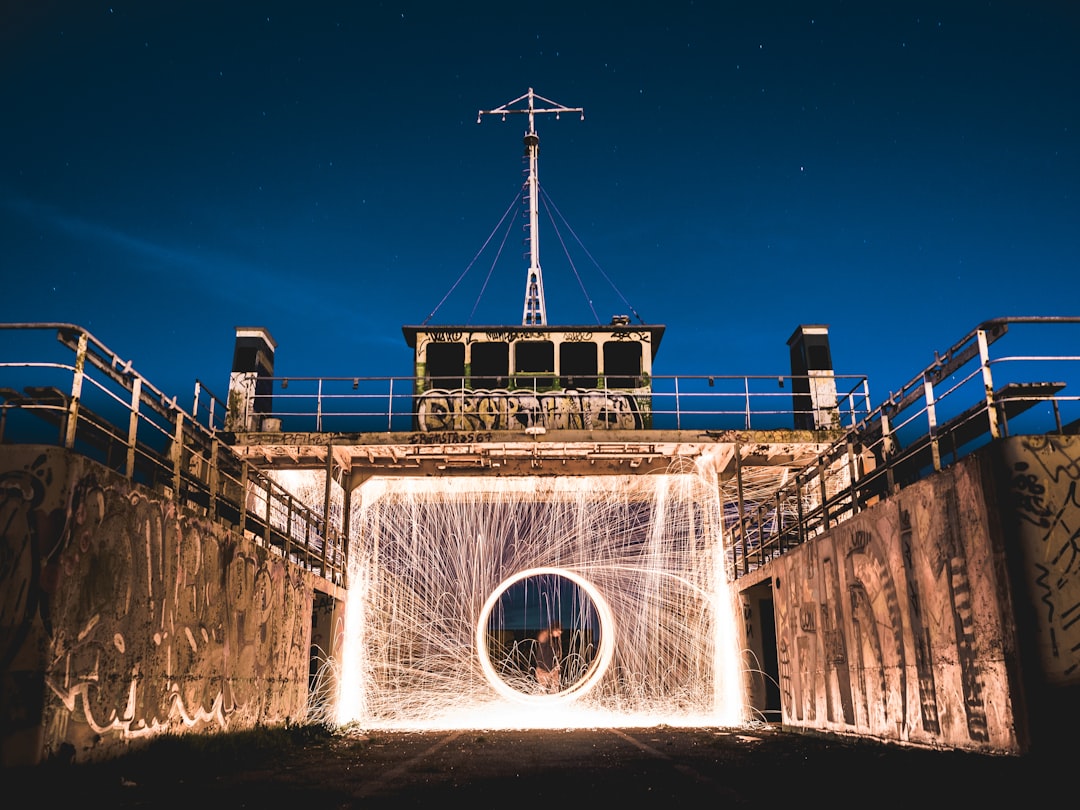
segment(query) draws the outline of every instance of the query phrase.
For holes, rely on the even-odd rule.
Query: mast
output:
[[[538,163],[539,139],[535,129],[535,115],[543,113],[555,113],[557,120],[561,113],[578,112],[584,120],[584,109],[567,107],[535,94],[532,87],[527,93],[495,109],[478,111],[478,125],[483,115],[500,115],[504,121],[508,114],[528,114],[528,127],[524,136],[525,153],[529,160],[528,189],[529,204],[528,219],[528,239],[530,246],[530,263],[527,275],[522,325],[547,325],[542,275],[539,258],[538,211]],[[511,106],[527,99],[527,106],[516,108]],[[544,108],[535,107],[536,100],[552,106]]]

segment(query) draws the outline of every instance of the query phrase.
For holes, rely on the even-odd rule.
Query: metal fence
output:
[[[300,565],[338,583],[344,583],[348,534],[334,510],[302,503],[269,476],[238,457],[220,436],[225,404],[200,382],[196,382],[192,412],[185,410],[84,329],[70,324],[0,324],[4,359],[0,363],[0,444],[52,443],[88,457],[209,517],[241,528],[255,540]],[[11,360],[15,351],[35,360]]]
[[[1080,432],[1080,317],[1016,317],[985,321],[944,352],[937,353],[933,362],[832,443],[812,464],[799,471],[782,487],[765,493],[748,492],[742,477],[737,476],[725,519],[734,542],[730,548],[733,575],[743,575],[904,487],[994,441],[1012,435],[1074,435]]]
[[[845,378],[829,421],[836,438],[814,463],[793,474],[783,487],[757,491],[741,473],[727,487],[726,510],[733,575],[740,576],[873,503],[995,439],[1010,435],[1077,434],[1080,418],[1080,317],[995,319],[979,325],[872,410],[865,377]],[[226,404],[197,380],[190,412],[153,385],[85,329],[65,323],[0,324],[0,444],[49,442],[83,454],[210,517],[238,526],[261,543],[333,581],[344,582],[349,532],[340,506],[332,503],[329,486],[322,506],[303,502],[234,452],[225,440]],[[797,408],[803,377],[712,376],[652,377],[652,429],[791,429],[795,420],[822,416]],[[273,378],[273,416],[285,430],[324,432],[413,430],[417,419],[414,396],[417,380],[410,377]]]
[[[824,381],[820,375],[654,375],[636,388],[606,388],[567,389],[515,387],[495,390],[473,388],[470,380],[462,377],[327,377],[263,376],[258,379],[268,392],[256,397],[253,405],[262,423],[287,432],[390,432],[420,430],[519,430],[540,425],[548,429],[603,428],[602,419],[612,420],[608,426],[660,430],[790,430],[805,422],[826,430],[854,426],[871,412],[870,393],[866,376],[829,374],[825,380],[835,392],[835,405],[831,400],[815,410],[806,391]],[[614,415],[621,400],[632,400],[632,406],[620,412],[634,415],[631,421],[622,422]],[[440,412],[438,425],[431,428],[432,410]],[[604,414],[590,423],[588,413]],[[484,407],[469,407],[481,399]],[[576,405],[561,408],[572,398]],[[549,399],[556,407],[544,407]]]

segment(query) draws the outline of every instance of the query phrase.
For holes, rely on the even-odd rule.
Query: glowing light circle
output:
[[[503,696],[515,701],[530,703],[570,702],[588,693],[604,675],[612,660],[614,651],[614,621],[611,608],[598,590],[592,584],[574,572],[559,567],[538,567],[522,571],[506,579],[495,588],[483,606],[476,627],[476,649],[484,673],[492,687]],[[502,680],[491,663],[487,647],[487,625],[492,610],[505,591],[518,582],[538,575],[555,575],[566,578],[581,587],[591,599],[596,609],[600,630],[600,641],[596,657],[586,675],[567,688],[555,694],[531,695],[515,689]]]

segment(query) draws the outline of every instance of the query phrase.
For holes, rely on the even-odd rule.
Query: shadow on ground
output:
[[[26,800],[48,806],[92,804],[120,808],[220,808],[297,806],[302,808],[425,807],[450,802],[484,808],[629,806],[676,801],[702,802],[704,806],[802,807],[823,802],[854,807],[948,807],[1043,801],[1059,795],[1072,771],[1065,771],[1067,757],[1008,757],[910,748],[784,732],[768,725],[743,728],[648,728],[498,731],[380,732],[303,727],[197,738],[165,737],[115,760],[98,764],[46,764],[32,768],[4,769],[2,781]]]

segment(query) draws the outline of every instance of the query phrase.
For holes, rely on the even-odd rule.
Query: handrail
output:
[[[489,404],[530,396],[538,399],[561,398],[603,401],[605,397],[623,398],[641,418],[639,426],[655,430],[757,430],[792,429],[796,417],[814,417],[813,412],[796,408],[798,390],[821,378],[808,375],[652,375],[641,388],[611,388],[601,378],[593,388],[543,388],[509,385],[502,388],[475,388],[463,377],[358,376],[260,376],[260,383],[272,392],[257,397],[257,409],[263,420],[275,420],[276,428],[288,432],[327,432],[350,433],[425,430],[424,415],[428,403],[445,399],[445,409],[459,421],[469,420],[467,401],[483,399]],[[836,403],[827,416],[818,417],[823,429],[833,430],[862,421],[871,411],[868,380],[865,375],[832,374],[829,380],[837,386]],[[499,409],[486,407],[484,430],[514,430],[529,426],[522,415],[498,419]],[[537,411],[529,419],[546,418]],[[454,429],[441,424],[439,430]]]
[[[820,434],[828,443],[815,462],[795,472],[786,486],[763,493],[744,490],[741,472],[736,477],[738,509],[725,512],[732,575],[743,576],[783,552],[993,440],[1015,434],[1075,434],[1080,431],[1080,355],[1036,350],[1045,345],[1080,346],[1080,317],[1003,317],[983,322],[931,361],[926,368],[872,409],[866,377],[855,377],[849,390],[839,390],[830,431]],[[347,531],[328,496],[321,511],[301,503],[265,473],[254,469],[228,446],[224,403],[198,381],[190,414],[87,331],[70,323],[0,323],[0,334],[52,331],[64,353],[53,359],[0,361],[0,443],[52,442],[98,459],[131,479],[157,488],[213,517],[229,521],[284,554],[332,579],[344,579]],[[800,378],[789,376],[652,375],[645,395],[650,428],[686,430],[769,429],[803,413],[778,401],[792,397]],[[273,377],[273,408],[263,410],[296,430],[362,432],[370,419],[378,432],[417,429],[417,392],[433,382],[410,377]],[[465,379],[447,379],[448,404],[465,399]],[[607,389],[602,386],[583,395],[639,395],[634,389]],[[568,396],[568,392],[525,391],[532,396]],[[1017,346],[1011,355],[998,352],[1004,346]]]
[[[963,458],[989,442],[1012,435],[1080,434],[1080,354],[1023,352],[997,355],[996,350],[1009,344],[1004,337],[1024,343],[1016,328],[1035,327],[1022,337],[1043,344],[1058,331],[1063,345],[1080,346],[1080,316],[999,318],[983,322],[943,353],[936,353],[933,362],[822,451],[814,462],[795,473],[788,485],[757,500],[750,498],[748,507],[726,517],[732,539],[728,563],[734,577],[748,574],[792,547],[873,505],[883,498]]]
[[[340,514],[334,519],[335,505],[327,501],[321,509],[300,502],[271,476],[248,465],[222,439],[220,431],[225,405],[197,381],[194,412],[189,413],[135,371],[131,362],[123,360],[83,328],[68,323],[36,323],[32,324],[0,324],[0,334],[10,336],[15,332],[54,334],[58,343],[40,347],[43,355],[53,354],[55,359],[0,362],[0,444],[53,443],[96,460],[135,481],[212,518],[230,523],[291,561],[342,585],[346,581],[348,536]],[[207,425],[196,420],[200,401],[206,408]]]

